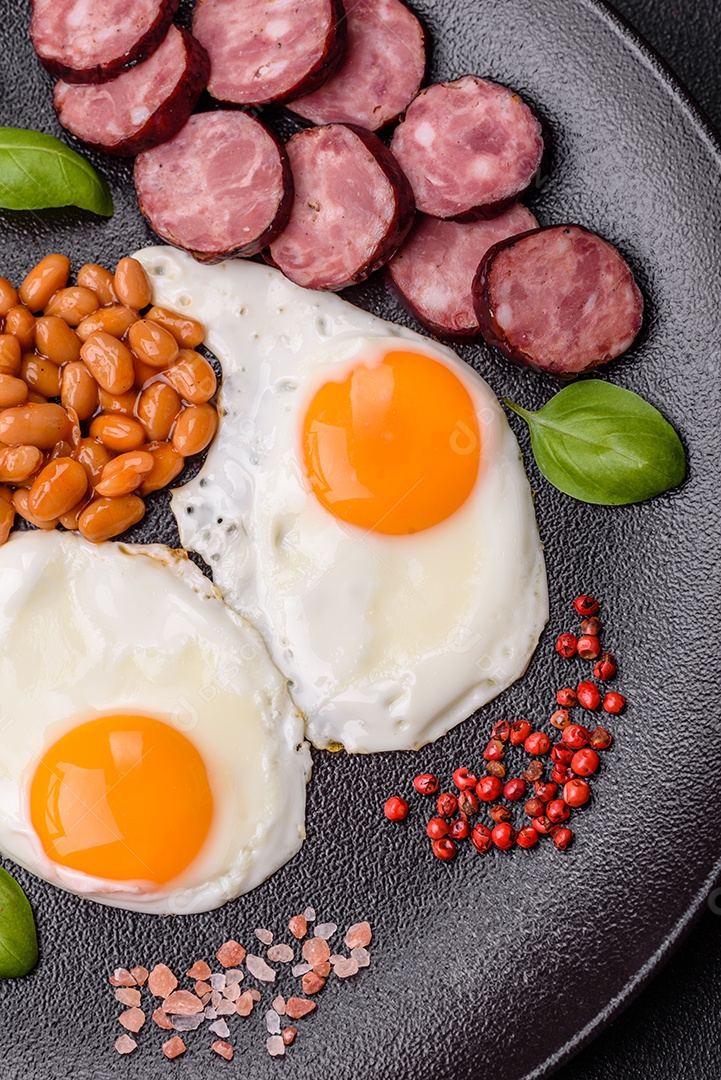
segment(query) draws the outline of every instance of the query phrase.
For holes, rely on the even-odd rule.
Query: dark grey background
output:
[[[560,1080],[718,1080],[721,1074],[721,899],[715,913],[709,910],[671,961],[644,992],[600,1037],[555,1076]],[[717,0],[617,0],[614,7],[635,26],[673,69],[710,118],[717,131],[721,131],[721,3]]]

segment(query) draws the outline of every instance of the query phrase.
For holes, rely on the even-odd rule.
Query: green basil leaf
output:
[[[0,207],[13,210],[27,210],[74,205],[103,216],[113,216],[113,201],[107,183],[87,160],[53,136],[25,129],[0,127]]]
[[[30,905],[25,894],[13,877],[0,866],[0,978],[15,978],[29,973],[36,965],[38,958],[38,950],[35,923]]]
[[[534,456],[542,474],[555,488],[580,501],[601,505],[621,505],[643,501],[677,486],[686,476],[686,462],[684,449],[677,433],[660,412],[637,394],[601,380],[594,379],[576,382],[564,388],[537,412],[530,412],[504,398],[504,403],[528,423]]]

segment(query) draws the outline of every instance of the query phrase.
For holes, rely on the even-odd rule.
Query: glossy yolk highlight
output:
[[[46,751],[35,772],[31,786],[31,820],[48,857],[58,864],[96,877],[117,881],[147,881],[160,886],[178,877],[198,855],[208,834],[213,814],[213,801],[206,768],[197,750],[185,736],[167,724],[147,716],[117,715],[104,717],[79,725],[65,734]]]
[[[347,523],[384,534],[409,534],[424,530],[450,517],[466,501],[476,482],[480,461],[480,434],[471,396],[453,371],[440,362],[420,353],[388,352],[378,364],[358,363],[343,382],[328,382],[318,390],[307,409],[303,426],[303,452],[305,469],[312,491],[330,512]]]

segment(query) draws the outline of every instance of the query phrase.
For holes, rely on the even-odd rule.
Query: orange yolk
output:
[[[30,792],[32,824],[48,857],[58,864],[96,877],[117,881],[144,881],[162,885],[178,877],[195,859],[207,838],[213,814],[213,801],[206,768],[197,750],[182,733],[165,723],[145,716],[113,715],[82,723],[58,739],[44,754],[34,773]]]
[[[410,534],[424,530],[450,517],[466,501],[476,482],[480,461],[480,434],[471,396],[456,375],[443,364],[422,354],[398,351],[386,354],[378,364],[359,363],[342,382],[327,382],[316,393],[307,410],[303,427],[303,454],[306,473],[312,492],[333,515],[349,524],[385,534]]]

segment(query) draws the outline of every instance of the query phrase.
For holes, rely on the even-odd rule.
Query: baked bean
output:
[[[12,498],[12,493],[8,488],[0,487],[0,545],[6,543],[15,520],[15,509]]]
[[[158,380],[159,374],[158,370],[149,366],[135,356],[134,355],[133,360],[135,372],[135,381],[137,387],[144,388],[149,382]]]
[[[116,498],[103,497],[96,499],[87,506],[80,515],[78,521],[80,533],[90,542],[99,543],[119,535],[141,520],[145,513],[145,502],[134,493]]]
[[[20,484],[36,473],[43,463],[44,457],[42,451],[33,446],[13,446],[0,448],[0,483]]]
[[[125,393],[132,388],[135,378],[131,352],[122,342],[104,331],[94,334],[85,341],[81,349],[81,356],[93,376],[101,388],[114,395]]]
[[[217,380],[214,370],[207,360],[198,353],[187,349],[182,349],[176,362],[164,372],[164,376],[180,395],[185,400],[194,405],[204,404],[212,398],[217,388]]]
[[[29,388],[46,398],[60,396],[60,370],[58,366],[37,354],[28,353],[23,356],[20,373]]]
[[[14,336],[10,334],[2,334],[0,337],[0,373],[15,376],[19,373],[21,361],[22,352],[19,340]]]
[[[144,479],[139,489],[140,495],[146,496],[155,491],[165,488],[183,469],[185,462],[184,458],[174,450],[169,441],[148,443],[144,449],[151,454],[154,460],[153,467]]]
[[[158,324],[143,318],[132,325],[128,332],[128,340],[131,348],[137,357],[147,365],[159,370],[165,369],[177,359],[179,351],[178,344],[174,336]]]
[[[90,290],[95,293],[102,307],[113,303],[117,300],[113,284],[113,275],[103,266],[96,264],[84,264],[77,273],[77,284]]]
[[[11,375],[4,374],[0,374],[0,408],[7,408],[22,404],[27,400],[28,394],[28,387],[22,378],[17,378]]]
[[[100,479],[104,468],[113,458],[112,452],[95,438],[86,437],[80,440],[73,453],[74,459],[84,466],[90,486],[94,488]]]
[[[117,265],[114,278],[114,285],[115,291],[121,303],[137,310],[147,307],[152,302],[152,288],[145,270],[138,260],[125,256]]]
[[[152,441],[163,441],[168,439],[176,418],[182,407],[180,397],[174,388],[162,382],[158,381],[145,388],[140,395],[137,407],[137,416],[144,425],[148,438]]]
[[[0,276],[0,318],[4,318],[10,309],[18,304],[18,296],[17,292],[8,279]]]
[[[145,431],[141,423],[137,419],[118,413],[113,414],[101,414],[94,419],[90,426],[90,436],[98,439],[109,449],[117,453],[121,453],[139,449],[146,441]],[[0,427],[3,420],[0,414]]]
[[[74,451],[74,447],[69,441],[61,440],[52,449],[47,460],[50,461],[54,461],[60,458],[68,458],[73,457]]]
[[[14,335],[18,340],[23,351],[33,349],[35,340],[35,326],[36,320],[28,308],[22,305],[17,305],[10,310],[5,319],[5,333]]]
[[[98,385],[83,361],[78,360],[68,363],[63,369],[61,375],[61,403],[65,408],[72,407],[80,420],[88,420],[98,408]]]
[[[64,408],[68,416],[69,428],[69,432],[65,438],[70,444],[73,450],[77,447],[82,436],[79,417],[75,409],[71,405]]]
[[[85,341],[92,335],[99,332],[107,333],[119,339],[123,338],[131,325],[139,319],[139,315],[129,308],[122,305],[113,305],[106,308],[101,308],[85,319],[79,324],[76,331],[81,340]]]
[[[85,470],[81,464],[68,456],[50,462],[39,474],[30,490],[26,508],[40,521],[56,521],[75,507],[86,493],[88,482]]]
[[[40,317],[37,321],[35,327],[35,346],[38,351],[58,366],[79,360],[82,342],[78,335],[64,320],[57,316],[50,315]]]
[[[37,518],[31,512],[28,507],[29,495],[29,491],[24,488],[16,488],[12,494],[12,499],[15,511],[25,520],[44,531],[50,531],[56,528],[58,521],[44,521]]]
[[[134,390],[129,390],[123,394],[113,395],[101,388],[99,390],[99,403],[103,412],[110,413],[119,413],[131,416],[135,416],[135,409],[138,399],[138,391]]]
[[[105,466],[100,482],[96,486],[97,493],[102,496],[115,497],[129,494],[137,489],[154,467],[154,458],[152,454],[144,450],[140,450],[119,455]]]
[[[29,445],[44,450],[50,450],[59,441],[67,437],[71,426],[68,416],[60,405],[51,403],[29,403],[24,405],[7,409],[0,413],[0,442],[10,446]]]
[[[212,440],[216,432],[218,424],[218,416],[216,410],[208,404],[203,404],[196,406],[190,406],[184,409],[177,418],[171,440],[173,448],[183,457],[191,456],[200,452],[206,448]]]
[[[74,508],[60,517],[59,522],[67,531],[78,531],[79,527],[79,518],[83,511],[88,505],[91,499],[86,496],[82,498]]]
[[[99,308],[99,301],[97,296],[92,290],[79,286],[75,286],[60,290],[53,298],[45,310],[45,314],[58,316],[71,326],[75,327]]]
[[[67,256],[59,254],[50,254],[44,258],[28,273],[18,291],[20,300],[34,313],[45,309],[53,296],[66,285],[70,274],[70,261]]]
[[[27,399],[28,403],[41,404],[47,404],[47,398],[41,394],[33,390],[29,390]]]
[[[147,313],[146,318],[158,324],[174,335],[180,346],[193,349],[203,342],[205,335],[205,328],[201,323],[189,317],[162,307],[154,306]]]

